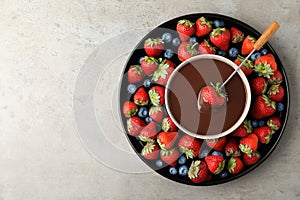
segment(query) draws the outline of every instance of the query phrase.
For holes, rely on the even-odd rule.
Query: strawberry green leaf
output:
[[[275,94],[279,93],[279,85],[272,85],[268,91],[268,95],[277,95]]]
[[[146,56],[142,59],[148,63],[146,64],[158,64],[158,60],[156,58],[152,57],[150,57]]]
[[[250,69],[254,68],[253,63],[251,60],[247,60],[243,65],[246,69],[249,69],[252,68]],[[238,55],[237,59],[242,63],[244,61],[244,57],[240,55]]]
[[[162,107],[158,106],[153,106],[152,108],[151,106],[149,113],[150,115],[158,113],[163,111]]]
[[[262,62],[256,65],[255,66],[254,71],[259,75],[257,76],[262,76],[267,78],[271,78],[269,77],[274,74],[274,73],[271,67],[270,68],[270,64],[266,63],[268,62],[262,63]]]
[[[191,179],[197,178],[198,176],[199,170],[200,172],[200,168],[199,166],[201,161],[199,160],[194,161],[192,162],[188,172],[188,177]]]
[[[275,123],[271,120],[270,119],[267,123],[267,124],[271,129],[275,131],[279,129],[279,128],[276,123]]]
[[[211,27],[211,26],[213,22],[212,21],[208,21],[205,17],[201,16],[203,17],[200,17],[201,24],[206,25],[209,27]]]
[[[196,49],[198,48],[194,48],[198,45],[197,41],[196,43],[189,43],[186,45],[186,49],[188,53],[192,56],[198,55],[199,53],[200,52]]]
[[[228,162],[228,164],[227,168],[230,173],[234,172],[236,166],[236,162],[234,158],[232,157],[231,157]]]
[[[269,99],[266,95],[262,95],[262,97],[268,107],[273,107],[271,108],[276,109],[276,102]]]
[[[210,36],[214,37],[215,36],[221,35],[222,33],[226,31],[226,28],[215,28],[217,29],[213,29],[213,30],[210,34]]]
[[[249,145],[246,145],[240,144],[239,147],[242,152],[248,154],[246,155],[251,155],[252,151],[253,152],[251,148],[249,147],[247,146]]]
[[[243,123],[243,125],[246,129],[247,133],[252,133],[253,130],[251,125],[251,121],[249,120],[245,120]]]
[[[164,118],[162,122],[162,129],[165,133],[166,132],[170,129],[170,123],[167,118]]]
[[[134,102],[136,105],[143,106],[148,105],[148,100],[136,100],[138,99],[134,100]]]
[[[131,127],[132,129],[132,124],[130,119],[128,119],[127,122],[127,128],[130,133]]]
[[[155,147],[155,144],[151,143],[147,143],[142,150],[141,155],[144,156],[150,153],[152,153]]]
[[[144,136],[139,136],[139,139],[143,142],[152,143],[156,142],[154,140],[148,137]]]
[[[194,25],[195,24],[190,21],[185,19],[181,20],[179,20],[178,23],[186,26],[193,27]]]
[[[162,156],[168,156],[173,153],[175,149],[170,150],[162,149],[161,148],[160,152]]]
[[[225,160],[223,160],[223,161],[219,163],[218,167],[214,173],[214,174],[218,174],[223,171],[223,170],[225,166]]]
[[[163,44],[164,43],[162,39],[158,38],[152,39],[154,38],[148,38],[145,42],[147,46],[153,47],[157,45]]]
[[[159,106],[160,104],[160,97],[158,93],[154,90],[149,90],[149,93],[148,91],[150,99],[152,104],[156,106]]]
[[[194,150],[184,147],[180,146],[179,150],[181,151],[179,152],[185,153],[186,156],[189,160],[189,158],[192,159],[194,158]]]
[[[165,148],[165,144],[161,143],[162,142],[158,139],[157,138],[157,142],[162,150],[167,150]],[[165,151],[165,153],[166,153],[166,152]]]
[[[152,79],[152,81],[156,81],[160,78],[166,79],[164,78],[166,78],[168,74],[167,70],[169,67],[169,65],[167,64],[160,64],[157,69],[154,73]]]

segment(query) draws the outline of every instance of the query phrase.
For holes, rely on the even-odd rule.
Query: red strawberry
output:
[[[134,95],[133,97],[134,101],[134,103],[140,106],[142,106],[147,105],[149,101],[149,97],[144,87],[140,87]]]
[[[269,77],[274,74],[277,70],[277,64],[273,55],[272,54],[268,54],[263,56],[262,56],[257,59],[254,64],[255,66],[254,71],[258,73],[259,76],[263,76],[267,78],[271,78]]]
[[[159,106],[152,106],[149,111],[149,116],[155,121],[159,123],[162,122],[162,121],[164,117],[164,111],[163,107]]]
[[[232,136],[243,137],[248,136],[251,132],[252,134],[252,128],[250,120],[246,120],[242,123],[244,124],[242,124],[231,134]]]
[[[177,149],[167,150],[161,149],[160,152],[160,156],[162,160],[166,163],[171,166],[176,166],[177,164],[177,160],[180,155],[178,150]]]
[[[151,57],[157,57],[163,52],[164,48],[164,43],[162,39],[158,38],[147,38],[149,39],[145,40],[144,47],[144,49],[147,55]]]
[[[201,110],[205,111],[206,110],[210,110],[210,109],[222,106],[226,101],[226,95],[221,87],[220,88],[221,84],[220,82],[215,83],[217,84],[211,83],[211,85],[210,86],[206,86],[201,89],[200,94],[199,103]]]
[[[268,83],[266,79],[262,77],[257,77],[250,81],[250,86],[254,94],[259,95],[264,94],[266,92],[268,85]]]
[[[272,85],[276,85],[279,84],[283,81],[283,77],[281,72],[277,70],[278,71],[275,71],[273,75],[271,75],[269,79],[268,78],[268,82]]]
[[[202,142],[198,139],[188,135],[183,135],[178,142],[178,147],[180,151],[180,152],[185,153],[186,157],[189,158],[193,159],[193,158],[198,156],[201,146]]]
[[[283,87],[280,85],[272,85],[269,89],[267,95],[268,93],[268,97],[273,100],[277,102],[282,102],[284,99],[285,93]]]
[[[141,130],[139,137],[140,140],[146,142],[151,142],[153,143],[156,138],[157,132],[156,123],[152,121]]]
[[[164,60],[165,64],[168,64],[171,68],[175,68],[176,66],[176,64],[171,61],[167,59]]]
[[[150,99],[152,104],[156,106],[160,106],[164,105],[165,101],[165,88],[160,86],[153,86],[153,88],[152,86],[148,92]]]
[[[253,152],[250,154],[249,155],[244,153],[243,156],[243,160],[246,165],[252,165],[258,162],[261,156],[259,152],[257,151],[255,152]]]
[[[210,34],[210,39],[213,44],[219,48],[224,51],[227,51],[229,47],[230,39],[230,31],[228,29],[224,28],[215,28]]]
[[[250,110],[250,114],[253,118],[260,119],[267,117],[268,117],[274,114],[276,110],[276,104],[275,102],[270,100],[266,95],[261,95],[257,97],[254,102],[251,109]]]
[[[248,136],[241,139],[239,147],[240,149],[243,153],[251,154],[251,153],[256,151],[258,147],[258,137],[254,134],[253,133]]]
[[[166,64],[166,59],[159,64],[159,65],[157,69],[154,73],[152,79],[155,83],[163,85],[167,84],[167,82],[171,74],[174,70],[174,67],[171,67],[171,65],[167,63]],[[167,61],[170,62],[172,61]]]
[[[251,60],[247,60],[240,69],[243,71],[246,76],[248,76],[252,74],[254,66],[253,67],[253,62]],[[244,58],[245,57],[243,57],[239,55],[238,55],[237,59],[234,60],[234,63],[238,66],[243,62]]]
[[[267,124],[272,130],[277,131],[280,127],[281,129],[281,121],[280,117],[272,117],[268,119]]]
[[[160,153],[158,145],[155,143],[148,142],[143,148],[141,152],[141,155],[145,158],[149,160],[154,160],[158,158],[159,157],[159,153]]]
[[[223,171],[223,170],[225,166],[225,161],[223,157],[218,155],[209,155],[205,157],[205,161],[208,167],[209,171],[213,173],[214,174],[218,174]]]
[[[255,128],[253,131],[257,136],[259,140],[262,144],[268,144],[274,133],[274,132],[270,127],[266,126],[261,126],[263,127]]]
[[[138,110],[138,109],[137,105],[132,102],[128,101],[126,101],[125,103],[124,101],[123,108],[123,112],[124,116],[128,118],[133,116],[136,115],[136,114]]]
[[[144,121],[143,121],[139,118],[135,116],[132,117],[127,120],[127,129],[130,135],[135,136],[137,136],[141,131],[144,127],[146,125]]]
[[[221,138],[210,139],[206,139],[205,141],[208,146],[213,149],[217,151],[223,151],[227,141],[227,138],[225,137],[219,137]]]
[[[211,46],[207,40],[205,40],[198,46],[198,50],[200,54],[216,54],[216,50],[215,47]]]
[[[198,44],[199,43],[194,43],[194,44],[190,42],[183,42],[183,44],[182,42],[178,48],[178,59],[182,62],[190,58],[199,54],[199,53],[196,47]]]
[[[153,57],[151,57],[145,56],[142,60],[141,65],[142,69],[147,76],[153,75],[151,74],[157,69],[158,65],[158,60]]]
[[[256,41],[257,40],[253,37],[248,35],[244,40],[242,45],[241,52],[242,55],[247,55],[254,49],[254,45]]]
[[[178,136],[178,132],[160,132],[157,137],[157,142],[159,145],[161,149],[168,149],[168,150],[172,149],[175,143]]]
[[[233,26],[230,30],[231,34],[231,42],[234,43],[238,43],[244,40],[244,33],[242,32],[238,29],[234,27]]]
[[[228,142],[225,147],[225,150],[226,156],[234,156],[232,157],[240,156],[241,154],[239,147],[239,145],[238,141],[234,138],[230,138]]]
[[[134,65],[130,66],[130,67],[127,73],[128,77],[128,82],[131,83],[135,83],[140,81],[143,80],[144,74],[140,66],[138,65]]]
[[[200,160],[196,160],[192,162],[188,172],[188,176],[191,180],[192,182],[196,183],[200,183],[206,181],[208,178],[209,173],[208,168],[205,162]]]
[[[178,128],[177,127],[169,116],[168,116],[164,118],[162,122],[162,130],[165,132],[173,132],[178,130]]]
[[[196,24],[196,35],[199,37],[203,36],[209,33],[212,29],[212,21],[208,21],[205,17],[199,17],[201,18],[197,19]]]
[[[192,36],[195,32],[195,24],[188,20],[184,19],[185,20],[180,20],[178,21],[176,29],[179,34],[179,36],[181,40],[182,42],[183,40],[183,42],[188,40],[190,36]]]
[[[243,170],[244,166],[244,165],[241,159],[237,157],[231,157],[228,162],[228,164],[227,168],[229,172],[229,173],[233,174],[237,174]]]

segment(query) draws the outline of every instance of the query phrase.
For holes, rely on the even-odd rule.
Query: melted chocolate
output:
[[[233,72],[233,68],[227,64],[217,60],[209,59],[199,59],[188,64],[180,69],[174,76],[167,89],[169,107],[172,114],[178,123],[183,127],[191,132],[203,135],[207,135],[218,134],[227,130],[235,124],[243,113],[246,100],[246,95],[244,85],[238,74],[234,75],[230,81],[225,86],[225,90],[228,100],[225,105],[221,106],[216,110],[211,110],[208,112],[200,112],[198,106],[198,94],[203,87],[210,84],[210,82],[224,82],[229,75]]]

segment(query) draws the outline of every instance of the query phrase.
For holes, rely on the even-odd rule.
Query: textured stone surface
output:
[[[0,143],[0,200],[31,199],[164,199],[300,199],[300,170],[299,166],[300,160],[299,98],[300,60],[299,56],[300,12],[300,0],[240,1],[231,0],[214,3],[220,1],[175,1],[171,0],[159,1],[138,1],[107,0],[99,1],[93,0],[61,1],[45,0],[41,1],[33,0],[1,0],[0,5]],[[133,174],[118,172],[99,163],[88,153],[80,141],[75,128],[72,106],[73,91],[77,75],[86,58],[96,49],[97,45],[111,37],[132,29],[151,27],[176,16],[197,12],[213,12],[228,15],[244,21],[261,32],[272,20],[276,20],[282,25],[270,42],[277,52],[286,69],[290,83],[292,108],[284,136],[272,155],[255,171],[237,180],[223,185],[208,187],[193,187],[181,185],[170,181],[154,173]]]

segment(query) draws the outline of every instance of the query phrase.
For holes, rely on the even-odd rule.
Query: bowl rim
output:
[[[197,55],[190,58],[186,60],[176,67],[170,76],[166,85],[165,94],[165,106],[168,114],[174,123],[180,130],[193,137],[201,139],[213,139],[222,137],[227,135],[231,133],[239,127],[243,122],[248,114],[250,108],[251,102],[251,91],[249,82],[246,76],[241,69],[238,69],[238,67],[235,63],[228,59],[224,57],[218,55],[210,54],[204,54],[200,55]],[[169,94],[169,89],[168,89],[172,81],[176,75],[178,71],[185,67],[188,63],[201,59],[208,59],[217,60],[223,62],[227,64],[235,70],[236,70],[244,85],[246,96],[246,100],[243,112],[240,118],[228,129],[220,133],[212,135],[201,135],[193,132],[184,127],[177,121],[173,115],[169,106],[169,102],[168,98]]]

